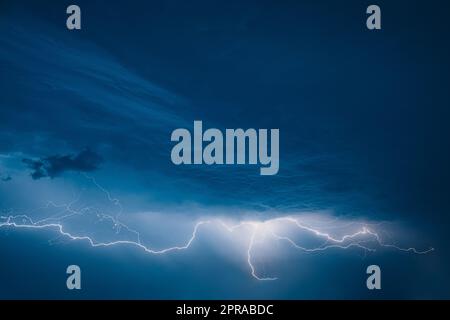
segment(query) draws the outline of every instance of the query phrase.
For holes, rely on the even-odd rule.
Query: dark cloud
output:
[[[96,170],[102,161],[101,156],[89,149],[85,149],[78,154],[59,155],[55,155],[39,159],[22,159],[22,162],[26,164],[27,167],[32,170],[31,177],[36,180],[46,177],[55,178],[67,171],[73,171],[88,172]]]
[[[6,182],[12,180],[12,177],[9,175],[4,175],[1,173],[0,172],[0,177],[1,181]]]

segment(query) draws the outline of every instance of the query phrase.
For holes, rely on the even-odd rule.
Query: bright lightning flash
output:
[[[122,212],[122,207],[119,200],[111,197],[110,193],[96,182],[94,178],[86,176],[100,190],[105,193],[109,201],[120,209],[118,214],[114,216],[95,211],[96,216],[99,221],[110,221],[118,234],[123,229],[134,235],[135,240],[97,241],[92,236],[75,234],[66,230],[63,224],[64,220],[74,216],[82,216],[93,212],[93,207],[84,207],[80,209],[73,208],[78,198],[69,204],[57,205],[52,202],[48,202],[45,207],[60,209],[62,214],[55,217],[50,217],[35,221],[27,214],[0,216],[0,228],[37,229],[53,229],[62,236],[70,240],[86,241],[93,247],[106,247],[122,245],[134,246],[149,254],[159,255],[177,251],[189,249],[196,239],[200,229],[209,226],[216,226],[229,233],[243,232],[246,236],[245,241],[247,264],[253,278],[263,281],[275,280],[278,278],[259,275],[253,260],[253,255],[255,250],[255,244],[261,239],[284,242],[296,249],[306,252],[319,252],[335,248],[340,249],[358,248],[365,251],[375,251],[377,247],[384,247],[417,254],[425,254],[431,252],[434,248],[421,251],[413,247],[405,248],[393,244],[385,243],[375,229],[364,224],[358,223],[358,228],[352,232],[337,236],[306,223],[302,221],[301,216],[284,216],[262,221],[245,220],[238,223],[226,223],[223,219],[213,218],[196,222],[188,239],[182,244],[157,250],[142,243],[140,233],[119,221],[119,217]],[[302,245],[295,240],[300,235],[305,235],[321,241],[319,245],[310,246]],[[294,230],[295,237],[291,236],[287,229]]]

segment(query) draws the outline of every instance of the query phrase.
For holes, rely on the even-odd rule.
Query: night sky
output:
[[[291,215],[302,217],[309,223],[338,232],[364,222],[376,229],[386,242],[403,248],[436,249],[424,255],[378,246],[373,253],[360,248],[332,249],[315,253],[303,253],[278,240],[255,248],[254,263],[258,274],[277,277],[276,281],[259,281],[251,276],[245,249],[246,235],[228,233],[215,226],[200,228],[190,249],[159,255],[148,254],[136,246],[124,245],[93,248],[86,240],[70,240],[53,228],[31,229],[0,226],[0,299],[18,298],[233,299],[387,299],[450,298],[450,237],[448,233],[450,205],[450,61],[448,1],[376,1],[382,12],[382,30],[371,31],[366,28],[366,8],[372,1],[249,1],[94,1],[76,0],[82,11],[82,29],[69,31],[66,26],[68,1],[0,1],[0,224],[12,216],[26,215],[35,221],[52,217],[73,235],[92,237],[101,242],[136,239],[136,229],[144,245],[159,249],[184,244],[189,239],[196,222],[218,217],[237,222],[249,220],[263,221]],[[258,165],[175,166],[170,159],[172,131],[180,127],[193,131],[193,120],[202,120],[204,128],[280,128],[280,170],[276,176],[260,176]],[[66,267],[74,263],[82,268],[82,291],[66,289]],[[382,290],[369,291],[366,287],[366,266],[378,264],[382,271]],[[66,220],[60,217],[74,212],[78,213]],[[18,223],[30,223],[22,218],[15,218]]]

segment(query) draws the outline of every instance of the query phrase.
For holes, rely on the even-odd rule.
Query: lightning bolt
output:
[[[353,247],[372,252],[376,250],[373,246],[369,246],[368,243],[374,243],[378,246],[416,254],[425,254],[434,251],[434,247],[421,251],[413,247],[405,248],[389,243],[385,243],[377,232],[367,225],[363,225],[354,232],[338,237],[302,222],[300,218],[295,216],[289,216],[279,217],[263,221],[243,221],[231,225],[220,219],[212,219],[197,221],[194,226],[190,236],[183,244],[162,249],[154,249],[142,243],[140,233],[121,222],[119,218],[124,210],[119,200],[115,198],[92,177],[85,175],[96,187],[104,193],[109,201],[120,209],[115,216],[103,213],[92,206],[87,206],[77,210],[73,208],[80,196],[76,197],[73,201],[67,204],[57,204],[50,201],[42,208],[49,208],[62,209],[58,214],[36,221],[26,214],[0,216],[0,228],[35,229],[53,229],[61,236],[71,240],[86,241],[93,247],[106,247],[124,245],[137,247],[147,253],[157,255],[189,249],[196,239],[200,228],[209,225],[217,226],[229,233],[233,233],[243,229],[248,236],[246,247],[247,264],[253,278],[262,281],[269,281],[276,280],[276,277],[268,277],[259,275],[254,263],[253,253],[259,238],[270,239],[274,241],[285,242],[294,248],[308,253],[325,251],[331,249],[348,249]],[[94,212],[99,221],[110,221],[118,235],[123,229],[134,235],[135,240],[97,241],[92,237],[87,235],[76,235],[66,230],[62,222],[70,217],[88,214]],[[323,241],[322,245],[310,247],[303,246],[287,235],[279,233],[280,227],[294,227],[300,233],[313,236]]]

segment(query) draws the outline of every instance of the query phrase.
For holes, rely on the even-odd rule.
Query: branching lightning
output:
[[[37,229],[53,229],[61,236],[71,240],[87,241],[92,247],[106,247],[124,245],[137,247],[147,253],[157,255],[189,249],[197,238],[200,228],[207,226],[216,226],[229,233],[233,233],[243,229],[246,236],[246,261],[252,277],[258,280],[265,281],[276,280],[276,277],[263,276],[258,273],[253,257],[256,244],[260,238],[269,239],[273,241],[286,243],[294,248],[308,253],[325,251],[333,248],[340,249],[358,248],[367,252],[372,252],[376,250],[375,246],[393,249],[416,254],[427,254],[435,249],[431,248],[422,251],[412,247],[406,248],[384,242],[379,234],[372,228],[367,225],[362,225],[356,230],[338,237],[305,223],[297,216],[289,216],[279,217],[263,221],[243,221],[233,224],[227,224],[224,220],[215,218],[196,222],[188,239],[182,244],[161,249],[155,249],[142,243],[140,233],[121,222],[119,218],[123,211],[120,201],[114,197],[93,178],[85,175],[94,185],[106,195],[108,201],[120,209],[115,216],[103,213],[91,206],[87,206],[80,209],[73,209],[78,200],[79,196],[67,204],[56,204],[50,201],[43,208],[53,208],[62,210],[59,214],[35,221],[27,214],[0,216],[0,228]],[[108,221],[112,223],[114,229],[117,234],[124,230],[135,236],[134,240],[98,241],[87,235],[77,235],[66,230],[63,224],[64,220],[76,216],[80,216],[94,212],[99,222]],[[312,246],[302,246],[297,241],[282,230],[293,227],[298,235],[306,235],[322,241],[320,245]]]

